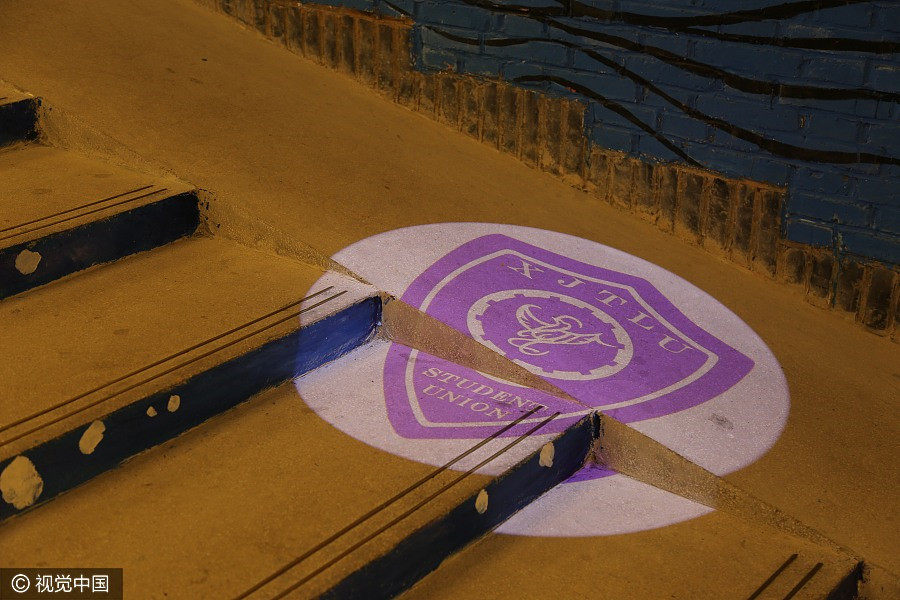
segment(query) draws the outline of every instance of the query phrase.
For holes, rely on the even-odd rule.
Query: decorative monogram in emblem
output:
[[[491,293],[477,300],[469,310],[467,318],[468,329],[474,338],[535,373],[549,378],[565,380],[583,380],[607,377],[625,367],[632,357],[631,340],[622,326],[606,312],[580,299],[556,291],[521,288]]]
[[[594,343],[604,346],[614,346],[603,341],[604,333],[579,333],[574,330],[584,329],[583,323],[575,317],[570,315],[559,315],[551,317],[550,321],[544,320],[535,313],[540,313],[540,306],[532,304],[527,304],[520,307],[516,312],[516,318],[523,328],[516,332],[516,337],[509,338],[507,341],[518,348],[521,353],[530,356],[537,356],[546,355],[550,350],[540,350],[538,346],[569,345],[580,345]]]

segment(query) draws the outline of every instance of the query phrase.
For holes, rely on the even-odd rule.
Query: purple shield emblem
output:
[[[624,422],[633,422],[679,412],[714,398],[740,381],[753,368],[753,361],[693,323],[645,279],[576,261],[500,234],[479,237],[446,254],[415,279],[401,299],[484,344],[587,403]],[[506,435],[515,436],[556,411],[562,415],[548,425],[546,433],[559,432],[585,414],[583,408],[448,362],[395,343],[389,349],[383,373],[388,416],[397,434],[409,438],[483,438],[535,407],[540,410]]]

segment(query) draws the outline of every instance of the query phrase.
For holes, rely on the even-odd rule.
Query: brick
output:
[[[339,63],[341,70],[347,73],[356,73],[355,28],[354,17],[350,15],[340,15],[338,34],[338,40],[340,59]]]
[[[458,27],[478,31],[486,31],[490,25],[490,12],[482,8],[460,4],[454,4],[446,2],[423,2],[419,14],[427,17],[427,22],[439,25]]]
[[[467,53],[460,53],[462,67],[459,71],[472,75],[493,78],[499,77],[502,69],[503,60],[496,57],[489,57]]]
[[[791,195],[787,210],[792,215],[801,216],[808,219],[821,221],[825,223],[834,223],[859,226],[865,226],[869,221],[869,209],[865,206],[840,200],[842,199],[824,197],[820,194],[801,191],[797,191]]]
[[[782,249],[779,255],[778,266],[778,271],[779,279],[788,283],[797,284],[801,285],[805,287],[806,283],[806,253],[802,248],[788,247]]]
[[[570,101],[566,103],[560,152],[560,164],[564,173],[581,175],[584,161],[584,117],[585,109],[583,104],[577,101]]]
[[[751,244],[753,232],[753,214],[755,201],[756,187],[744,183],[740,183],[735,186],[733,201],[733,226],[731,238],[729,245],[731,259],[748,266],[752,257],[752,251]]]
[[[402,72],[399,77],[397,93],[397,101],[403,105],[413,109],[417,109],[419,104],[419,95],[421,84],[422,74],[411,70]]]
[[[321,12],[317,10],[310,10],[304,6],[303,23],[303,55],[309,58],[320,61],[322,56],[321,45],[321,28],[320,26]]]
[[[636,159],[631,159],[631,166],[632,171],[631,182],[631,195],[630,204],[641,212],[648,215],[654,215],[657,211],[657,207],[655,203],[656,198],[653,192],[654,164]]]
[[[700,228],[701,213],[700,206],[703,189],[704,177],[694,172],[681,170],[678,176],[677,204],[675,213],[674,232],[691,241],[699,242],[701,233]]]
[[[861,316],[862,323],[872,329],[879,331],[888,330],[892,317],[891,302],[893,289],[895,284],[896,274],[891,270],[885,267],[878,266],[872,268],[866,291],[865,302]]]
[[[610,159],[610,176],[608,201],[613,204],[621,208],[630,208],[632,199],[632,160],[628,157],[624,155],[616,155]]]
[[[495,81],[489,81],[483,85],[483,99],[482,104],[483,108],[482,125],[482,140],[492,146],[497,148],[499,140],[499,97],[498,88],[499,84]]]
[[[704,214],[702,220],[703,236],[705,245],[710,244],[723,250],[727,248],[731,221],[731,211],[730,186],[726,180],[717,177],[709,180],[705,190]]]
[[[604,124],[595,124],[592,133],[592,138],[600,145],[611,150],[627,153],[632,153],[635,147],[638,136],[634,132],[629,129],[612,125]]]
[[[322,50],[324,63],[328,66],[334,68],[338,67],[340,59],[340,49],[338,37],[339,16],[332,12],[322,12]]]
[[[837,228],[837,232],[842,248],[848,252],[890,264],[900,264],[900,243],[895,236],[882,235],[877,232],[855,229],[849,229]]]
[[[288,48],[294,52],[299,54],[303,54],[303,12],[300,6],[290,5],[284,7],[285,41]]]
[[[250,19],[249,24],[261,33],[266,34],[267,32],[267,20],[268,4],[269,0],[250,0]]]
[[[252,20],[251,11],[252,13],[252,0],[233,0],[228,7],[231,11],[227,13],[246,24],[250,24]]]
[[[221,0],[219,7],[222,12],[233,17],[237,17],[239,3],[242,7],[243,3],[242,0]]]
[[[896,234],[900,234],[900,206],[894,206],[887,205],[883,206],[879,206],[874,209],[874,214],[873,225],[876,230]]]
[[[518,108],[519,94],[514,86],[503,84],[498,84],[498,145],[499,149],[514,155],[518,155]]]
[[[609,153],[602,149],[592,145],[589,157],[588,174],[589,181],[594,187],[595,195],[602,200],[607,201],[609,197],[610,179],[610,157]]]
[[[539,159],[540,167],[544,170],[556,173],[559,168],[559,152],[561,140],[562,128],[561,101],[541,94],[538,101],[539,117]]]
[[[431,115],[436,115],[439,98],[439,75],[428,74],[424,74],[421,81],[421,88],[419,96],[419,111]]]
[[[538,103],[539,95],[534,92],[519,89],[518,98],[519,117],[518,121],[519,145],[519,156],[526,164],[537,166],[539,158],[539,126]]]
[[[860,87],[864,84],[865,64],[865,58],[827,56],[829,57],[811,57],[806,60],[801,71],[801,76],[805,79],[840,84],[841,87]]]
[[[439,99],[437,107],[437,113],[439,120],[453,127],[457,127],[459,120],[459,101],[457,85],[459,80],[455,75],[445,74],[441,74],[437,76],[437,87]]]
[[[753,256],[755,265],[770,275],[774,275],[776,266],[777,244],[780,237],[780,220],[782,197],[782,193],[774,190],[762,189],[756,195],[755,218],[756,224]]]
[[[363,18],[356,19],[356,56],[357,76],[363,81],[371,84],[375,82],[376,78],[375,66],[376,54],[376,31],[375,24],[370,20]]]
[[[278,4],[272,3],[267,6],[268,16],[267,15],[268,23],[267,35],[273,39],[281,43],[286,45],[285,30],[285,12],[284,7]]]
[[[672,232],[674,228],[675,213],[677,204],[678,182],[678,170],[670,164],[659,164],[653,171],[653,183],[654,203],[658,208],[657,225],[662,231]]]
[[[476,139],[480,139],[481,131],[481,116],[482,90],[480,85],[470,78],[462,78],[460,81],[460,128],[462,132]]]
[[[786,224],[786,233],[785,237],[789,240],[813,246],[821,247],[833,245],[833,233],[831,228],[818,223],[811,222],[803,219],[788,218]]]
[[[827,306],[831,304],[832,288],[835,266],[835,262],[831,253],[827,252],[818,252],[808,254],[810,260],[809,273],[809,285],[807,291],[807,299],[812,303],[821,306]]]
[[[378,24],[377,35],[377,57],[375,63],[376,74],[378,87],[385,91],[393,89],[395,72],[394,68],[396,61],[394,53],[394,43],[393,28],[389,25],[385,23]]]
[[[834,304],[836,308],[842,311],[855,314],[859,308],[860,292],[864,271],[863,267],[856,260],[845,259],[839,265],[839,271],[836,277],[835,296]]]
[[[486,46],[483,51],[487,56],[500,56],[514,59],[518,61],[527,61],[533,64],[563,67],[567,66],[568,52],[566,48],[549,41],[530,41],[526,43],[502,47]]]
[[[394,40],[395,69],[400,73],[403,73],[412,70],[412,52],[410,38],[410,29],[406,27],[395,27],[393,32]]]

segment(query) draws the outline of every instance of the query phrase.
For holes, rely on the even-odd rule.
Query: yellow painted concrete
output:
[[[418,223],[469,220],[523,224],[574,234],[624,250],[670,269],[721,300],[760,334],[781,362],[790,385],[792,408],[786,431],[767,456],[727,478],[893,571],[900,571],[900,541],[894,536],[898,479],[896,393],[900,366],[896,344],[863,331],[840,316],[805,304],[799,294],[657,231],[653,226],[597,202],[593,197],[386,100],[352,80],[304,60],[188,0],[98,1],[6,0],[0,22],[0,76],[34,92],[163,167],[330,253],[372,233]],[[713,559],[721,525],[701,525],[715,516],[625,539],[536,540],[495,536],[459,559],[479,564],[439,580],[448,595],[491,591],[504,598],[526,593],[525,585],[493,587],[497,574],[540,567],[543,581],[562,590],[576,572],[601,580],[611,570],[634,568],[631,581],[654,574],[641,561],[664,566],[668,555],[708,549],[689,565]],[[752,549],[765,547],[753,533],[722,534],[728,542]],[[729,582],[721,572],[711,571],[701,581]],[[694,597],[684,582],[675,597]],[[113,485],[114,472],[96,485]],[[158,495],[164,508],[168,488]],[[681,578],[683,570],[661,572]],[[764,572],[760,561],[753,575]]]

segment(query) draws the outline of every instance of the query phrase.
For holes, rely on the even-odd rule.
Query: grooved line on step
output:
[[[449,468],[453,465],[519,424],[542,408],[538,407],[525,413],[512,422],[508,424],[423,477],[381,504],[362,515],[352,522],[280,568],[235,598],[235,600],[242,600],[290,570],[314,554],[337,540],[363,523],[389,507]]]
[[[797,584],[792,590],[790,590],[783,600],[789,600],[795,596],[816,574],[824,565],[820,562],[815,565]]]
[[[467,478],[477,470],[497,458],[546,425],[562,413],[556,412],[481,462],[422,500],[411,508],[389,522],[325,563],[298,581],[283,590],[270,599],[277,600],[284,597],[379,535],[411,515],[437,497]]]
[[[797,553],[792,555],[765,580],[746,600],[754,600],[759,597],[762,593],[793,561],[797,559],[798,555]]]
[[[0,238],[1,241],[27,234],[78,218],[115,207],[124,204],[132,202],[167,191],[169,188],[160,188],[144,194],[107,205],[96,208],[92,210],[69,216],[65,218],[15,233],[9,234]],[[28,222],[1,230],[0,232],[7,231],[38,222],[100,203],[152,187],[153,186],[145,186],[144,188],[140,188],[101,200],[54,214],[50,215]]]
[[[238,343],[287,321],[345,294],[346,289],[296,312],[197,356],[144,379],[48,422],[0,442],[1,447],[70,417],[109,400],[120,394],[131,390]],[[1,427],[0,432],[5,431],[72,403],[96,392],[134,376],[248,327],[331,290],[335,286],[329,286],[317,292],[213,337],[110,381],[67,400]]]

